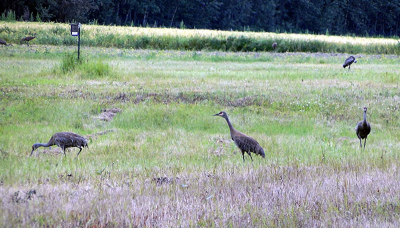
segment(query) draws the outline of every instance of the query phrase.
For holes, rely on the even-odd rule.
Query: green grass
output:
[[[13,46],[0,48],[0,223],[4,226],[49,226],[74,224],[73,226],[323,226],[398,226],[399,187],[398,180],[400,123],[398,77],[399,56],[359,54],[350,71],[341,66],[347,54],[265,53],[166,51],[82,47],[82,63],[77,63],[72,52],[77,48],[61,46],[36,46]],[[71,131],[89,137],[89,146],[75,159],[78,149],[69,149],[65,158],[59,148],[40,148],[30,157],[32,143],[47,142],[54,132]],[[253,155],[253,163],[247,155],[244,163],[241,154],[230,138],[228,127],[224,119],[211,115],[225,110],[236,129],[255,138],[266,151],[266,159]],[[362,118],[363,106],[368,106],[368,121],[373,125],[365,150],[361,150],[353,128]],[[115,108],[123,109],[108,123],[98,118],[103,109]],[[106,130],[113,130],[103,135],[95,135]],[[35,190],[36,194],[29,196],[29,190]],[[60,71],[64,63],[67,71]]]
[[[82,25],[81,36],[81,45],[93,47],[109,47],[129,49],[143,49],[162,50],[209,51],[252,52],[258,52],[273,51],[272,45],[275,41],[278,45],[275,52],[286,53],[284,52],[339,53],[394,54],[398,55],[400,52],[400,42],[393,38],[364,38],[348,36],[335,36],[257,32],[219,31],[188,29],[149,28],[135,27],[108,26],[92,25]],[[62,45],[77,46],[77,38],[70,35],[70,25],[61,23],[23,22],[10,22],[0,21],[0,37],[9,43],[18,44],[22,44],[21,39],[29,35],[37,33],[36,38],[29,43],[35,44],[63,46]]]
[[[99,59],[95,61],[88,59],[83,59],[82,57],[78,59],[77,53],[69,53],[67,52],[63,58],[61,64],[57,67],[55,67],[53,72],[56,74],[61,74],[74,73],[79,75],[84,78],[91,79],[100,78],[107,75],[110,75],[111,68],[108,64],[104,63]]]

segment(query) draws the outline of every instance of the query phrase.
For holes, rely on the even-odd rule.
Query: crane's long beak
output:
[[[32,156],[34,149],[32,149],[30,156]]]
[[[220,113],[218,113],[213,115],[214,116],[220,116],[218,115]]]

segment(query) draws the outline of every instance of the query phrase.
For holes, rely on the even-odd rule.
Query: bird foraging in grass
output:
[[[49,143],[37,143],[33,144],[31,153],[30,155],[32,156],[34,150],[35,150],[40,147],[49,147],[55,145],[59,146],[63,151],[65,156],[66,155],[65,150],[66,148],[75,147],[79,148],[80,150],[77,155],[77,157],[80,153],[83,147],[88,147],[87,140],[83,137],[77,134],[70,132],[58,132],[60,133],[55,133],[48,142]]]
[[[351,57],[348,57],[345,61],[343,65],[343,68],[346,68],[348,65],[350,71],[350,67],[352,63],[357,63],[357,61],[354,56],[349,56]]]
[[[7,44],[7,42],[5,40],[1,39],[0,40],[0,45],[10,46],[14,46],[11,44]]]
[[[371,127],[369,123],[368,123],[366,119],[367,107],[364,107],[364,117],[363,121],[358,122],[358,123],[355,128],[356,134],[360,141],[360,146],[362,149],[362,139],[366,139],[364,141],[364,148],[365,150],[365,146],[367,138],[367,137],[371,131]]]
[[[35,32],[33,36],[31,36],[25,37],[21,39],[21,41],[25,41],[28,47],[29,45],[29,41],[30,41],[36,38],[36,34]]]
[[[241,150],[243,158],[243,161],[245,161],[244,155],[245,151],[250,157],[252,161],[253,161],[251,153],[252,152],[261,156],[265,159],[265,154],[263,149],[256,140],[236,130],[232,125],[229,120],[228,116],[225,111],[224,113],[223,111],[213,115],[214,116],[219,116],[223,118],[227,121],[230,131],[232,140],[233,140],[237,147]]]

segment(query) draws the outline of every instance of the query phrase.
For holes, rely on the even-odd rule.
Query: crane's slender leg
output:
[[[245,163],[244,152],[242,149],[241,153],[242,151],[243,160]]]
[[[251,152],[247,151],[247,152],[250,157],[252,162],[253,162],[253,161],[252,157]]]
[[[359,136],[360,144],[360,148],[362,148],[361,136],[360,138]]]
[[[62,147],[64,154],[64,156],[66,156],[65,147],[64,146]]]
[[[365,151],[365,147],[367,138],[366,136],[364,143],[364,149]]]
[[[77,155],[77,158],[78,156],[82,150],[82,148],[80,147],[78,147],[80,150]]]

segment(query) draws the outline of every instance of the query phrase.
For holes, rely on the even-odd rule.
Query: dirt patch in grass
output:
[[[114,130],[110,129],[108,130],[107,130],[100,132],[87,135],[85,137],[89,139],[96,139],[98,136],[107,134],[113,132],[114,132]]]
[[[239,98],[242,96],[233,94],[229,95],[221,95],[209,93],[196,93],[190,92],[188,93],[180,93],[176,94],[168,93],[121,93],[114,96],[114,101],[129,102],[136,104],[138,104],[147,100],[151,100],[156,103],[161,103],[165,104],[172,103],[179,103],[194,104],[203,102],[207,101],[211,101],[225,106],[240,107],[255,105],[261,105],[266,100],[261,97],[255,96],[248,96],[243,98]]]
[[[118,113],[122,112],[122,110],[118,108],[113,108],[109,109],[105,109],[101,110],[101,114],[96,117],[97,118],[103,121],[110,122],[116,115]]]
[[[12,202],[17,203],[26,203],[27,200],[30,200],[34,198],[36,194],[36,190],[34,189],[30,189],[32,190],[25,191],[19,190],[15,192],[14,193],[11,198]]]

